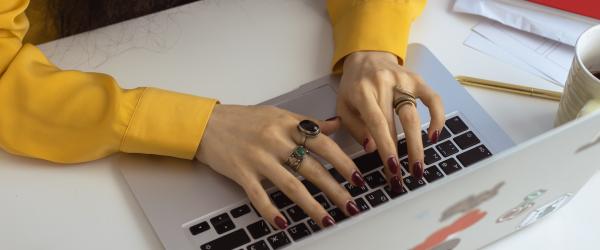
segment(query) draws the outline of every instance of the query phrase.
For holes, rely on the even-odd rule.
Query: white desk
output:
[[[292,89],[300,84],[327,74],[332,47],[330,29],[323,2],[319,0],[207,1],[182,7],[175,11],[111,27],[44,46],[44,50],[56,53],[68,51],[68,59],[52,56],[58,65],[109,73],[117,78],[124,87],[148,85],[220,98],[225,103],[253,104]],[[9,158],[9,164],[0,167],[0,249],[163,249],[111,158],[74,166],[58,166],[41,161],[18,158],[0,152],[0,156]],[[513,82],[544,81],[534,76],[463,46],[462,42],[471,28],[480,19],[450,13],[450,0],[429,1],[423,14],[413,26],[411,41],[423,43],[431,49],[452,73]],[[599,202],[594,199],[593,190],[600,190],[600,178],[595,178],[561,211],[533,227],[489,247],[493,249],[595,249],[600,242],[596,232],[600,229]],[[470,88],[472,94],[516,142],[521,142],[551,129],[557,104],[553,102]],[[134,46],[118,43],[105,45],[118,39],[112,38],[130,39]],[[149,26],[160,33],[146,32]]]

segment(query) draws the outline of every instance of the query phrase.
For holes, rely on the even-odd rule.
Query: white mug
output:
[[[596,25],[584,32],[578,39],[575,49],[575,55],[567,81],[561,99],[555,122],[555,126],[561,125],[578,117],[586,115],[600,109],[600,25]]]

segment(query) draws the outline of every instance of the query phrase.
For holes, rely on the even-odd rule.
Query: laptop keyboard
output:
[[[410,175],[408,170],[407,147],[405,139],[400,139],[397,145],[405,189],[403,193],[395,193],[390,190],[383,173],[383,164],[379,157],[377,152],[366,154],[353,159],[362,174],[367,184],[362,188],[351,185],[333,168],[329,169],[330,173],[340,184],[344,186],[355,200],[359,209],[364,212],[445,177],[472,165],[492,155],[486,146],[482,144],[474,131],[458,116],[453,116],[445,121],[445,126],[440,135],[439,141],[435,144],[430,143],[426,132],[422,130],[426,166],[422,179],[417,179]],[[287,219],[289,225],[286,230],[280,230],[271,226],[267,221],[263,219],[247,200],[237,203],[185,224],[183,228],[187,237],[198,247],[203,250],[230,249],[264,250],[279,249],[305,238],[320,231],[320,227],[283,193],[274,188],[268,193],[275,205]],[[338,208],[314,185],[306,180],[301,181],[310,193],[330,214],[337,223],[347,219],[344,213]]]

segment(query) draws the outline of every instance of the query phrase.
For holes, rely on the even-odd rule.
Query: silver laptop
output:
[[[355,162],[364,176],[368,185],[363,189],[351,186],[333,169],[328,170],[350,192],[363,212],[358,216],[347,218],[311,183],[303,181],[310,192],[330,213],[337,222],[336,226],[322,230],[283,194],[269,184],[264,184],[274,203],[288,219],[290,226],[284,231],[271,227],[254,209],[236,184],[199,163],[162,157],[126,155],[119,158],[119,165],[127,182],[161,241],[167,249],[245,249],[249,250],[291,248],[314,249],[473,249],[482,247],[534,223],[563,206],[597,169],[590,164],[592,155],[600,153],[600,146],[589,138],[590,131],[600,132],[600,114],[552,131],[517,147],[493,120],[452,76],[428,49],[418,44],[410,44],[408,51],[408,67],[421,75],[442,96],[447,113],[445,127],[439,142],[433,145],[425,143],[425,173],[423,179],[417,180],[403,169],[406,192],[399,195],[389,192],[383,175],[381,162],[375,154],[366,154],[343,130],[332,136]],[[291,92],[264,102],[310,116],[323,119],[334,115],[337,78],[328,76],[306,84]],[[399,154],[403,166],[407,166],[405,142],[401,133],[398,137]],[[418,105],[421,117],[426,121],[429,116],[423,105]]]

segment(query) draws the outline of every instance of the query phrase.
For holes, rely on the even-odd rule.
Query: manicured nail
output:
[[[391,189],[393,191],[397,193],[402,193],[404,190],[401,182],[399,177],[397,176],[393,176],[390,181]]]
[[[331,121],[339,118],[339,116],[336,116],[326,119],[326,121]]]
[[[334,219],[330,216],[328,215],[324,217],[323,216],[322,223],[324,227],[329,227],[334,225],[335,223]]]
[[[354,184],[355,185],[359,187],[363,187],[365,185],[365,181],[361,174],[357,171],[354,171],[354,172],[351,177]]]
[[[280,216],[276,216],[274,220],[276,224],[279,228],[279,229],[284,230],[288,225],[286,221]]]
[[[396,156],[390,156],[387,161],[389,170],[393,174],[397,174],[399,168],[399,164],[398,160]]]
[[[423,178],[423,167],[420,161],[418,161],[414,163],[413,168],[413,175],[416,179],[420,179]]]
[[[353,216],[360,213],[360,211],[357,206],[355,202],[351,200],[346,203],[346,209],[349,214]]]
[[[433,143],[437,143],[437,142],[439,138],[440,132],[439,130],[435,130],[432,135],[431,138],[430,142],[431,141]]]
[[[365,152],[366,150],[367,152],[367,145],[369,142],[369,138],[365,138],[362,145]]]

